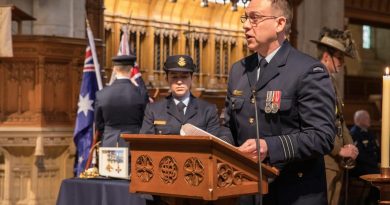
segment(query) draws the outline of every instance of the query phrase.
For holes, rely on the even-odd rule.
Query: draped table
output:
[[[62,181],[60,189],[57,200],[57,205],[120,205],[145,205],[147,200],[152,200],[152,195],[129,193],[129,186],[130,182],[128,180],[108,179],[88,179],[72,178],[70,179],[66,179]]]

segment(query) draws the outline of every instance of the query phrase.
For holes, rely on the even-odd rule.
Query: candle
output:
[[[382,125],[381,130],[382,128],[381,139],[381,168],[389,168],[389,147],[390,143],[389,139],[390,135],[390,82],[389,67],[386,67],[385,71],[385,75],[383,77],[383,85],[382,106]]]

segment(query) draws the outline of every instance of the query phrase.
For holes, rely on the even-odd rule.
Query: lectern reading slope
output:
[[[122,134],[121,137],[130,142],[131,158],[131,181],[130,192],[139,193],[145,193],[164,196],[187,198],[202,199],[207,201],[230,197],[234,197],[258,193],[258,166],[256,161],[238,151],[235,147],[228,144],[215,137],[209,136],[190,136],[168,135],[128,134]],[[262,164],[263,172],[262,190],[264,194],[268,192],[268,178],[273,178],[279,174],[278,170],[269,166]]]

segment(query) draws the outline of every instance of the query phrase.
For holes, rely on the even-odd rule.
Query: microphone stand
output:
[[[259,168],[258,177],[258,181],[259,199],[259,205],[262,205],[263,198],[262,195],[262,170],[261,163],[260,144],[259,139],[260,141],[259,132],[259,124],[258,120],[259,120],[258,116],[257,103],[256,95],[256,91],[254,88],[252,91],[252,96],[254,99],[255,112],[256,128],[256,149],[258,156],[258,164]]]

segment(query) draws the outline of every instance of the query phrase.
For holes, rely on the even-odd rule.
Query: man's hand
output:
[[[348,144],[346,145],[345,145],[340,149],[339,154],[341,157],[348,158],[353,158],[351,159],[355,160],[359,153],[359,152],[356,146],[352,144]]]
[[[256,146],[256,139],[249,139],[241,145],[238,149],[240,151],[247,154],[254,159],[257,159],[258,157]],[[266,140],[261,139],[259,140],[260,146],[260,161],[262,161],[267,157],[268,153],[268,147],[265,141]]]

